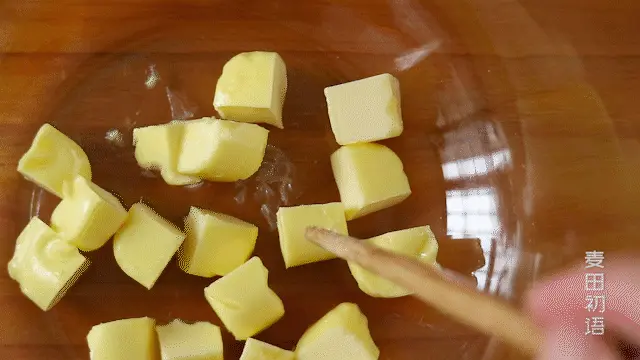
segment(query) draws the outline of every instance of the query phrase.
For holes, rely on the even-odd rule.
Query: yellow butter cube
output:
[[[369,332],[367,319],[355,303],[342,303],[330,311],[323,317],[309,328],[303,335],[296,346],[295,352],[297,360],[373,360],[378,359],[380,353]]]
[[[240,360],[294,360],[294,353],[291,351],[285,350],[270,344],[251,338],[246,340],[244,348],[240,358]]]
[[[429,226],[421,226],[413,228],[391,232],[371,238],[367,240],[372,245],[409,257],[413,257],[426,264],[436,264],[436,259],[438,251],[438,243]],[[353,263],[349,262],[348,265],[353,276],[356,280],[361,290],[374,297],[393,298],[409,295],[412,293],[392,282],[372,273]]]
[[[63,194],[63,183],[74,179],[77,174],[91,180],[91,170],[89,160],[83,149],[72,140],[49,124],[44,124],[37,133],[28,151],[23,155],[18,164],[18,171],[24,176],[46,190],[62,198]]]
[[[51,217],[51,227],[64,239],[83,251],[91,251],[99,248],[105,244],[124,222],[127,216],[127,212],[116,197],[81,176],[77,176],[71,183],[65,182],[63,199],[54,210]]]
[[[257,125],[209,118],[190,121],[186,123],[181,154],[179,158],[178,169],[180,173],[201,177],[212,181],[229,182],[246,179],[255,173],[259,168],[262,162],[267,144],[268,130]]]
[[[400,203],[410,195],[411,191],[407,177],[403,169],[402,161],[392,150],[382,145],[364,143],[344,146],[331,155],[331,164],[342,202],[345,207],[347,221],[355,219]]]
[[[334,254],[325,250],[319,246],[306,239],[305,234],[306,228],[310,226],[315,226],[328,229],[344,235],[348,234],[347,226],[345,218],[345,209],[341,203],[322,204],[304,205],[292,207],[280,207],[277,213],[277,223],[280,245],[286,268],[292,267],[335,258]]]
[[[342,145],[364,142],[372,142],[399,136],[403,130],[400,101],[400,91],[398,79],[389,74],[383,74],[326,88],[324,91],[327,102],[330,121],[333,132],[337,142]]]
[[[48,226],[37,217],[33,217],[18,237],[14,254],[8,265],[8,272],[10,277],[19,283],[22,292],[39,307],[46,312],[59,301],[89,265],[89,261],[82,256],[77,249],[61,238]]]
[[[215,281],[204,290],[206,299],[226,327],[237,340],[244,340],[255,335],[272,325],[284,315],[284,307],[282,301],[268,286],[268,271],[258,257],[252,257],[250,260],[223,277]]]
[[[214,97],[214,106],[216,110],[223,118],[237,121],[253,123],[265,123],[273,125],[279,128],[283,128],[282,111],[287,88],[286,65],[278,53],[257,51],[237,54],[224,65],[222,74],[218,81]]]
[[[247,261],[254,249],[258,233],[258,227],[254,225],[228,215],[203,210],[192,206],[189,213],[185,220],[185,228],[187,235],[180,252],[178,253],[179,265],[182,270],[190,274],[206,277],[211,277],[217,275],[225,275]]]
[[[197,177],[180,174],[177,169],[178,160],[181,150],[185,124],[182,120],[166,124],[150,126],[133,129],[133,138],[135,149],[135,157],[139,165],[144,169],[159,170],[162,177],[167,184],[172,185],[183,185],[196,184],[202,180]]]
[[[100,324],[92,327],[87,336],[87,340],[90,351],[90,360],[157,360],[157,353],[155,331],[155,320],[147,317],[139,318],[124,319]]]
[[[198,322],[189,324],[177,319],[166,325],[156,327],[160,346],[161,360],[223,360],[223,345],[220,328],[217,326],[207,322]]]
[[[114,254],[116,261],[122,270],[129,276],[150,290],[160,275],[182,243],[186,236],[175,225],[158,215],[153,209],[142,203],[136,203],[130,209],[125,223],[115,235],[113,240]]]

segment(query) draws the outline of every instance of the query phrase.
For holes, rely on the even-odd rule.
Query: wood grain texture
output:
[[[0,263],[6,264],[12,255],[16,236],[34,213],[46,220],[58,201],[21,178],[14,170],[40,124],[49,121],[84,147],[93,166],[95,183],[120,195],[127,206],[142,198],[160,213],[180,226],[191,204],[238,216],[261,227],[256,251],[270,271],[270,284],[285,302],[286,316],[257,338],[287,348],[293,347],[304,329],[341,301],[356,301],[369,318],[373,337],[381,349],[381,359],[416,359],[428,354],[430,359],[519,359],[518,355],[410,298],[390,300],[374,299],[361,293],[342,261],[331,261],[285,270],[272,222],[277,206],[338,201],[328,157],[337,147],[329,128],[323,87],[383,72],[391,72],[400,79],[405,130],[401,137],[383,142],[402,157],[414,194],[400,205],[349,223],[350,234],[362,238],[412,226],[430,224],[440,242],[442,266],[463,271],[484,290],[518,303],[533,280],[584,256],[584,250],[638,250],[639,215],[640,119],[636,97],[640,90],[640,24],[637,19],[638,1],[556,0],[343,0],[285,1],[225,0],[0,1]],[[177,116],[211,116],[214,87],[224,62],[237,52],[260,49],[279,51],[287,64],[290,84],[284,112],[285,131],[270,131],[270,150],[263,173],[273,170],[288,180],[265,187],[264,178],[254,178],[240,184],[209,184],[191,189],[169,187],[159,179],[144,176],[136,164],[130,144],[132,127],[166,122]],[[151,292],[138,285],[116,266],[110,245],[88,255],[94,264],[54,309],[44,314],[25,298],[5,271],[0,272],[0,359],[88,359],[85,335],[93,324],[125,317],[152,316],[162,323],[175,318],[219,322],[201,293],[210,280],[185,275],[172,262]],[[242,347],[225,332],[225,357],[237,359]],[[110,128],[123,131],[126,143],[122,148],[103,139]],[[161,79],[151,90],[144,83],[153,67]]]

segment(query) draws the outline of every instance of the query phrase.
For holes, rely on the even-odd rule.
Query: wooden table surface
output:
[[[402,204],[349,223],[350,234],[363,238],[406,227],[430,224],[440,242],[439,263],[476,281],[479,288],[519,303],[528,286],[545,274],[584,257],[585,251],[636,251],[639,247],[640,187],[637,180],[640,169],[640,1],[632,0],[337,0],[293,1],[215,0],[21,1],[5,0],[0,3],[0,263],[6,264],[12,256],[16,236],[34,214],[46,221],[58,200],[20,177],[15,167],[39,126],[49,121],[80,144],[91,159],[95,182],[120,196],[127,207],[141,198],[179,226],[191,205],[222,211],[257,224],[261,228],[256,251],[270,271],[270,285],[283,299],[287,315],[257,338],[291,349],[305,328],[341,301],[356,301],[368,317],[373,338],[381,349],[381,359],[517,359],[513,352],[409,298],[376,300],[360,292],[343,262],[335,260],[285,270],[272,222],[279,206],[339,201],[327,158],[337,146],[329,129],[323,87],[389,71],[400,79],[405,130],[401,137],[383,142],[402,157],[414,194]],[[237,52],[261,49],[278,51],[288,65],[289,87],[284,113],[286,130],[271,129],[265,164],[257,176],[238,184],[209,184],[191,189],[170,187],[137,167],[131,147],[131,128],[181,118],[213,116],[212,97],[222,64]],[[219,321],[202,296],[202,289],[212,281],[183,274],[173,261],[150,292],[129,278],[115,265],[110,244],[87,255],[94,263],[59,304],[45,314],[22,295],[5,270],[0,273],[0,359],[89,359],[85,335],[94,324],[127,317],[152,316],[162,324],[174,319]],[[237,359],[243,346],[224,333],[226,359]],[[109,129],[124,133],[124,143],[105,141]]]

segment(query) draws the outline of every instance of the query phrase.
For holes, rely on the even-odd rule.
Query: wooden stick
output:
[[[450,280],[443,276],[437,268],[426,265],[414,259],[398,255],[371,245],[364,241],[323,229],[311,227],[306,230],[306,238],[342,258],[356,264],[413,292],[415,297],[463,323],[489,335],[493,335],[521,350],[526,354],[533,356],[537,353],[542,341],[541,331],[523,314],[498,298],[481,292]]]

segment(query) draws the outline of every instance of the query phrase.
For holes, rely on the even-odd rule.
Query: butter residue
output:
[[[237,204],[244,204],[250,195],[253,200],[260,204],[260,211],[262,215],[268,223],[271,230],[273,231],[277,228],[276,213],[279,207],[288,205],[290,201],[298,195],[297,189],[294,185],[295,170],[294,165],[284,152],[280,149],[272,145],[267,145],[263,162],[257,173],[249,179],[242,181],[236,182],[236,193],[234,198]]]

